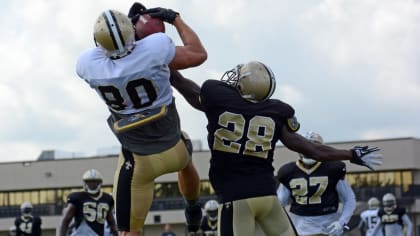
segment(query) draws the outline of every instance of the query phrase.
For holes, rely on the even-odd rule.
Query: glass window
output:
[[[380,186],[384,187],[385,186],[393,186],[395,183],[395,176],[393,172],[383,172],[379,173],[379,178]]]
[[[0,206],[7,206],[7,200],[6,202],[7,193],[0,193]]]
[[[405,192],[409,190],[410,184],[411,186],[413,182],[413,178],[412,173],[411,171],[403,171],[402,174],[402,179],[403,191]]]

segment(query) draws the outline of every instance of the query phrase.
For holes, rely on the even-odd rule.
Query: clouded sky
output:
[[[177,0],[163,1],[149,0],[142,2],[149,7],[163,6],[179,11],[184,19],[199,35],[208,52],[208,60],[200,67],[184,70],[183,74],[200,84],[206,79],[219,79],[223,72],[232,68],[237,64],[255,60],[262,61],[271,67],[277,78],[277,89],[274,96],[292,105],[301,124],[300,134],[312,130],[320,133],[326,142],[332,142],[404,137],[420,137],[420,20],[420,2],[415,0],[235,0],[227,1]],[[75,64],[77,57],[83,49],[94,46],[92,32],[94,21],[103,9],[115,9],[126,13],[133,2],[125,0],[108,0],[96,1],[2,0],[0,4],[0,53],[2,57],[0,65],[0,161],[36,160],[42,151],[51,149],[83,155],[94,155],[99,151],[120,145],[107,126],[105,121],[108,115],[106,107],[93,90],[75,74]],[[180,95],[176,94],[183,129],[194,139],[201,140],[206,150],[206,120],[204,115],[190,107]],[[177,44],[181,43],[173,27],[166,24],[167,32]]]

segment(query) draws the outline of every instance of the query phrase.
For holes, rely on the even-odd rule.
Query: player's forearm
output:
[[[188,48],[188,50],[194,53],[198,63],[199,64],[203,63],[207,58],[207,53],[198,36],[192,29],[191,27],[184,22],[180,16],[177,16],[174,21],[173,24],[176,28],[179,35],[184,46]]]
[[[70,222],[62,221],[60,226],[59,228],[59,232],[58,236],[66,236],[68,231],[69,226],[68,228]]]
[[[68,227],[69,226],[61,226],[59,232],[59,236],[66,236],[67,235]]]
[[[200,88],[195,82],[184,77],[179,72],[175,70],[171,70],[171,76],[170,78],[171,84],[186,100],[190,105],[199,110],[202,110],[201,104],[199,100]]]
[[[352,153],[350,150],[346,150],[338,149],[328,146],[324,145],[318,145],[320,146],[316,148],[315,152],[316,152],[314,156],[319,158],[322,161],[326,161],[345,160],[351,160],[353,157]]]

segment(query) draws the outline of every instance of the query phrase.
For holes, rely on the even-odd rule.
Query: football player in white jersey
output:
[[[373,236],[382,236],[383,234],[381,230],[378,230],[375,235],[372,235],[373,231],[374,228],[378,221],[380,220],[377,214],[380,207],[380,201],[375,197],[371,197],[368,201],[368,209],[365,210],[361,212],[360,217],[360,222],[358,226],[360,230],[362,235]]]
[[[310,157],[300,154],[300,159],[295,162],[291,162],[284,165],[279,169],[277,177],[280,183],[277,193],[280,201],[285,208],[290,202],[290,217],[299,235],[323,235],[338,236],[343,234],[344,228],[352,216],[356,206],[355,196],[353,190],[345,179],[346,167],[344,163],[340,161],[328,162],[319,162]],[[306,138],[314,143],[323,144],[323,140],[321,136],[314,132],[308,132]],[[341,200],[343,210],[339,211],[339,204]]]
[[[76,67],[77,74],[89,84],[106,104],[111,114],[108,120],[109,126],[122,145],[122,149],[114,179],[114,195],[116,202],[116,216],[120,235],[139,236],[141,232],[153,199],[154,181],[157,177],[167,173],[178,172],[179,185],[180,191],[187,203],[185,211],[188,229],[192,232],[198,230],[202,215],[201,208],[197,201],[199,194],[199,180],[198,175],[191,161],[191,155],[192,149],[186,135],[182,135],[179,118],[175,103],[169,78],[171,69],[183,69],[201,65],[207,58],[207,53],[200,40],[193,30],[186,24],[178,13],[172,10],[163,8],[146,9],[142,13],[150,15],[174,26],[179,33],[183,46],[176,46],[169,36],[163,33],[155,33],[135,42],[135,33],[142,24],[133,21],[124,14],[115,10],[107,10],[101,13],[94,26],[94,36],[97,47],[86,50],[79,56]]]
[[[398,236],[413,236],[413,225],[407,213],[405,208],[399,207],[398,208],[396,198],[392,193],[388,193],[383,196],[382,201],[382,207],[379,209],[378,214],[379,220],[373,230],[373,236],[378,231],[382,230],[384,235],[389,236],[387,235]]]

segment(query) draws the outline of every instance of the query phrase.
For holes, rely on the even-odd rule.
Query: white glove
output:
[[[368,167],[369,169],[374,170],[374,167],[382,165],[383,154],[377,153],[380,149],[376,147],[374,148],[370,148],[367,146],[354,146],[356,147],[352,148],[353,159],[350,160],[352,163]]]
[[[338,221],[336,221],[332,223],[327,227],[328,233],[329,236],[339,236],[343,234],[343,225]]]

